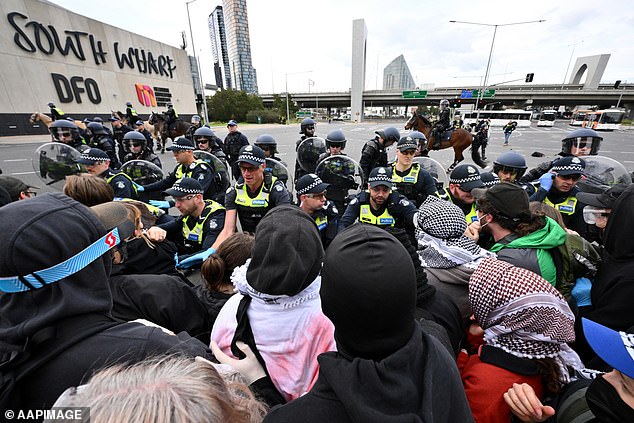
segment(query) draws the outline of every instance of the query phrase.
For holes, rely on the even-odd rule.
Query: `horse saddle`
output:
[[[446,141],[450,139],[454,129],[452,128],[453,129],[449,129],[441,133],[440,134],[440,140],[442,141]]]

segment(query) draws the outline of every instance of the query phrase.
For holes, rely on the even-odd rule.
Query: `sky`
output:
[[[522,85],[527,73],[534,73],[533,84],[561,84],[568,79],[577,57],[611,53],[602,83],[634,82],[634,7],[629,0],[578,0],[574,1],[514,0],[499,1],[455,0],[451,1],[425,0],[319,0],[311,2],[284,0],[247,0],[252,59],[257,72],[259,94],[286,92],[286,82],[289,92],[321,92],[348,91],[351,85],[352,20],[364,18],[367,29],[366,71],[365,90],[382,89],[383,68],[402,53],[417,85],[432,84],[437,87],[479,86],[485,73],[495,27],[448,22],[452,20],[498,25],[492,57],[489,85],[516,80]],[[188,52],[192,54],[186,3],[181,0],[136,0],[129,6],[119,2],[113,7],[112,0],[51,0],[69,10],[174,46],[181,45],[181,31],[187,31]],[[194,0],[189,5],[194,44],[201,64],[204,83],[215,84],[207,17],[222,0]],[[546,22],[502,26],[502,24],[542,20]]]

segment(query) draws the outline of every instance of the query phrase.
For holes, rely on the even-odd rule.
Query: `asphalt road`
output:
[[[560,150],[562,137],[575,128],[568,126],[567,122],[559,121],[553,128],[536,128],[536,121],[531,128],[519,128],[512,134],[509,147],[502,147],[504,136],[500,127],[492,127],[487,154],[490,162],[505,151],[513,150],[525,156],[529,168],[555,156]],[[0,137],[0,167],[5,175],[12,175],[31,185],[42,187],[39,192],[45,192],[53,189],[44,186],[35,174],[32,165],[33,153],[37,147],[49,141],[46,135],[40,136]],[[368,121],[358,124],[343,122],[324,123],[318,122],[316,129],[316,136],[325,137],[331,130],[342,129],[348,141],[345,152],[354,159],[358,161],[364,143],[374,136],[374,131],[390,126],[396,126],[404,135],[408,132],[403,129],[405,121]],[[242,125],[238,128],[253,143],[259,134],[270,133],[278,142],[279,155],[289,166],[289,172],[293,173],[295,162],[295,143],[299,136],[299,124],[285,126],[273,124],[263,125]],[[620,162],[631,172],[634,168],[634,130],[626,129],[612,132],[600,132],[604,139],[599,154],[615,159]],[[447,149],[432,152],[430,156],[440,162],[446,169],[453,161],[453,150]],[[171,171],[176,163],[170,152],[160,155],[165,171]],[[227,128],[212,128],[222,140],[227,133]],[[546,156],[537,158],[530,155],[534,152],[541,152]],[[465,163],[471,162],[468,149],[465,153]]]

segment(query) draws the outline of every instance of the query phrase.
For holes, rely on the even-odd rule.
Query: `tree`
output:
[[[226,121],[230,120],[245,121],[249,110],[263,109],[263,103],[261,98],[255,94],[247,94],[246,92],[229,89],[217,92],[214,96],[208,98],[208,107],[211,119],[217,121]]]

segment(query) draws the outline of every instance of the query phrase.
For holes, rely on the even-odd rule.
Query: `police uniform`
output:
[[[59,107],[53,106],[54,107],[50,107],[50,111],[52,120],[54,121],[58,120],[65,119],[65,114]]]
[[[464,191],[469,192],[475,188],[483,188],[484,184],[481,178],[480,173],[474,165],[469,164],[457,165],[450,175],[450,184],[456,184]],[[460,207],[464,214],[467,224],[477,221],[476,205],[475,201],[471,204],[467,204],[454,197],[451,192],[448,186],[442,190],[438,191],[438,196],[443,199],[451,202]]]
[[[244,146],[249,145],[249,142],[246,136],[239,131],[231,132],[225,137],[223,149],[228,159],[229,164],[230,164],[234,180],[238,180],[240,176],[240,171],[237,162],[240,150]],[[233,125],[231,121],[227,126],[237,126],[237,124]]]
[[[284,185],[281,181],[269,174],[265,174],[265,180],[256,192],[252,192],[240,177],[235,186],[227,189],[225,196],[225,205],[227,210],[236,210],[243,232],[255,232],[256,227],[259,222],[269,210],[278,205],[290,203],[290,196]],[[266,178],[271,178],[267,184]]]
[[[341,230],[339,211],[336,205],[331,201],[326,200],[322,208],[309,214],[314,221],[319,231],[323,247],[327,248],[334,238]],[[320,194],[330,189],[330,184],[323,182],[320,177],[315,174],[308,174],[300,178],[296,183],[296,188],[299,205],[301,208],[301,195],[308,194]]]
[[[396,170],[396,165],[393,165],[392,182],[396,187],[395,188],[398,192],[406,197],[414,203],[417,208],[428,197],[426,196],[435,194],[437,190],[434,179],[426,170],[421,168],[419,163],[414,163],[408,170],[401,172]]]
[[[197,218],[190,216],[180,216],[176,220],[157,226],[166,231],[168,240],[175,242],[178,246],[180,255],[184,254],[188,255],[209,249],[213,244],[224,226],[225,216],[226,210],[222,205],[212,200],[204,200],[205,206],[200,216]]]
[[[136,155],[133,153],[128,153],[124,158],[123,162],[124,164],[132,160],[143,160],[152,163],[158,167],[162,169],[162,164],[159,157],[157,155],[146,149],[141,152],[140,154]]]
[[[367,175],[376,167],[383,167],[387,166],[388,161],[386,147],[376,138],[366,142],[366,143],[362,149],[361,158],[359,164],[362,170],[365,179],[362,183],[367,184]]]
[[[455,198],[451,193],[448,187],[445,187],[442,191],[438,191],[438,196],[442,199],[450,202],[458,206],[462,210],[465,215],[466,222],[469,224],[478,220],[476,209],[476,203],[468,204],[462,202]]]
[[[126,116],[128,119],[128,123],[130,124],[134,124],[139,118],[137,111],[132,107],[128,106],[126,108]]]

